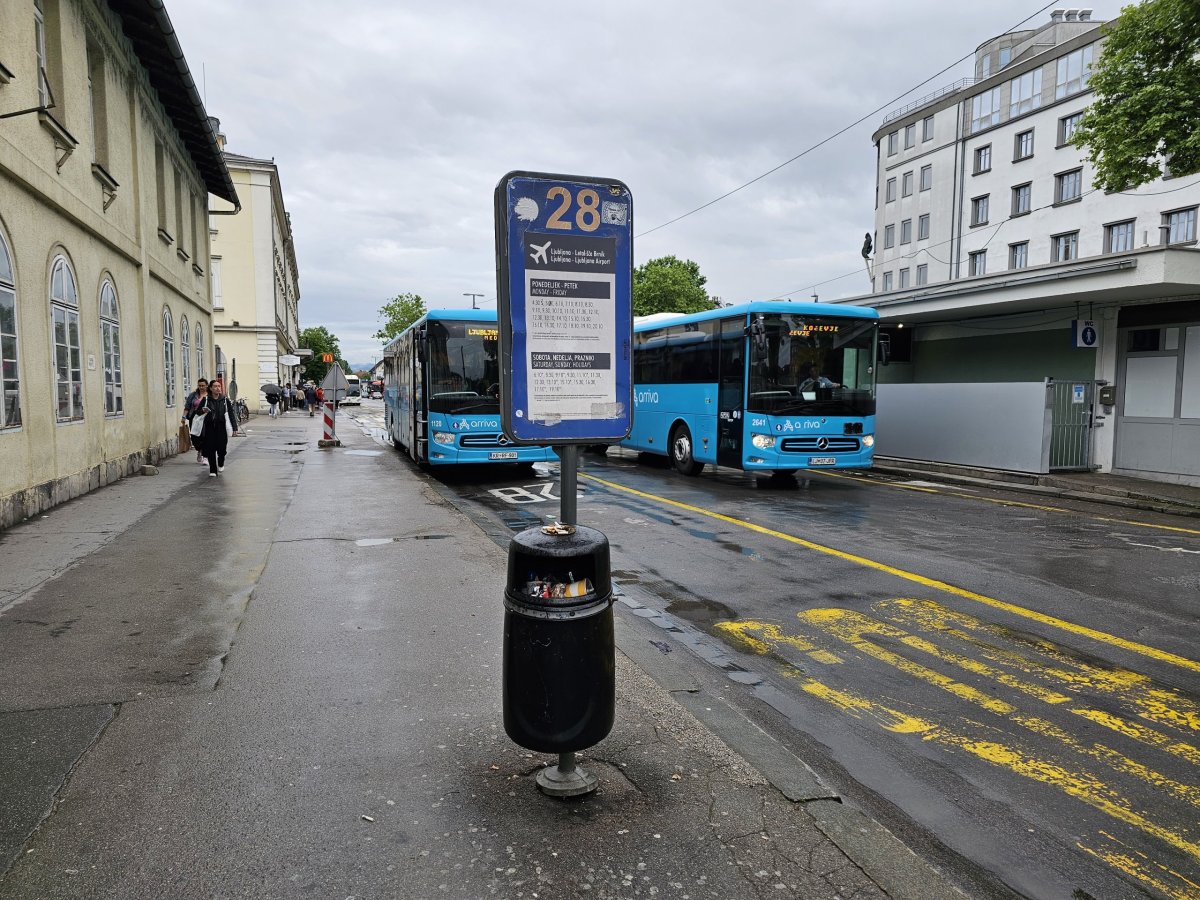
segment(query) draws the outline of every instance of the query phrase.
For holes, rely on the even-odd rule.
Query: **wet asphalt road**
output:
[[[827,473],[778,482],[720,469],[691,480],[620,450],[601,458],[586,456],[580,479],[579,521],[604,531],[612,543],[614,579],[645,611],[636,616],[647,637],[804,757],[826,780],[933,859],[956,869],[980,892],[1045,898],[1200,897],[1200,599],[1200,532],[1194,521],[1069,501],[1044,502],[1028,495],[925,484],[880,476]],[[558,507],[555,467],[527,471],[458,473],[438,479],[443,491],[498,535],[555,517]],[[372,403],[355,415],[368,429],[375,423]]]

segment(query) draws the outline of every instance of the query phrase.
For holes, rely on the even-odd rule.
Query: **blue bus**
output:
[[[687,475],[697,475],[706,464],[782,474],[804,469],[871,467],[875,440],[876,365],[881,353],[877,312],[870,308],[811,303],[758,301],[694,314],[658,314],[635,322],[634,362],[635,402],[632,434],[620,445],[644,453],[667,455],[677,470]]]
[[[418,463],[432,466],[485,463],[529,463],[556,459],[550,447],[515,446],[502,433],[499,404],[499,352],[497,315],[494,310],[430,310],[384,347],[384,397],[386,430],[392,443]]]

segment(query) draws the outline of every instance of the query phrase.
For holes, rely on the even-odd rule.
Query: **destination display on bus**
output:
[[[501,411],[505,432],[518,444],[563,444],[621,440],[629,433],[632,413],[632,197],[621,182],[532,173],[509,173],[496,189],[496,205],[501,363]]]

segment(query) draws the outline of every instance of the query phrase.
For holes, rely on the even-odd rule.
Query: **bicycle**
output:
[[[250,412],[244,399],[238,399],[235,404],[235,410],[239,425],[246,424],[250,418]]]

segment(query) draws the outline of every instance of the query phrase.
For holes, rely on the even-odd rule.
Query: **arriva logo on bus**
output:
[[[659,403],[659,394],[655,391],[638,391],[635,396],[635,400],[636,404],[655,404]]]
[[[498,419],[468,419],[464,418],[451,423],[451,428],[456,430],[489,429],[498,429],[500,424]]]

